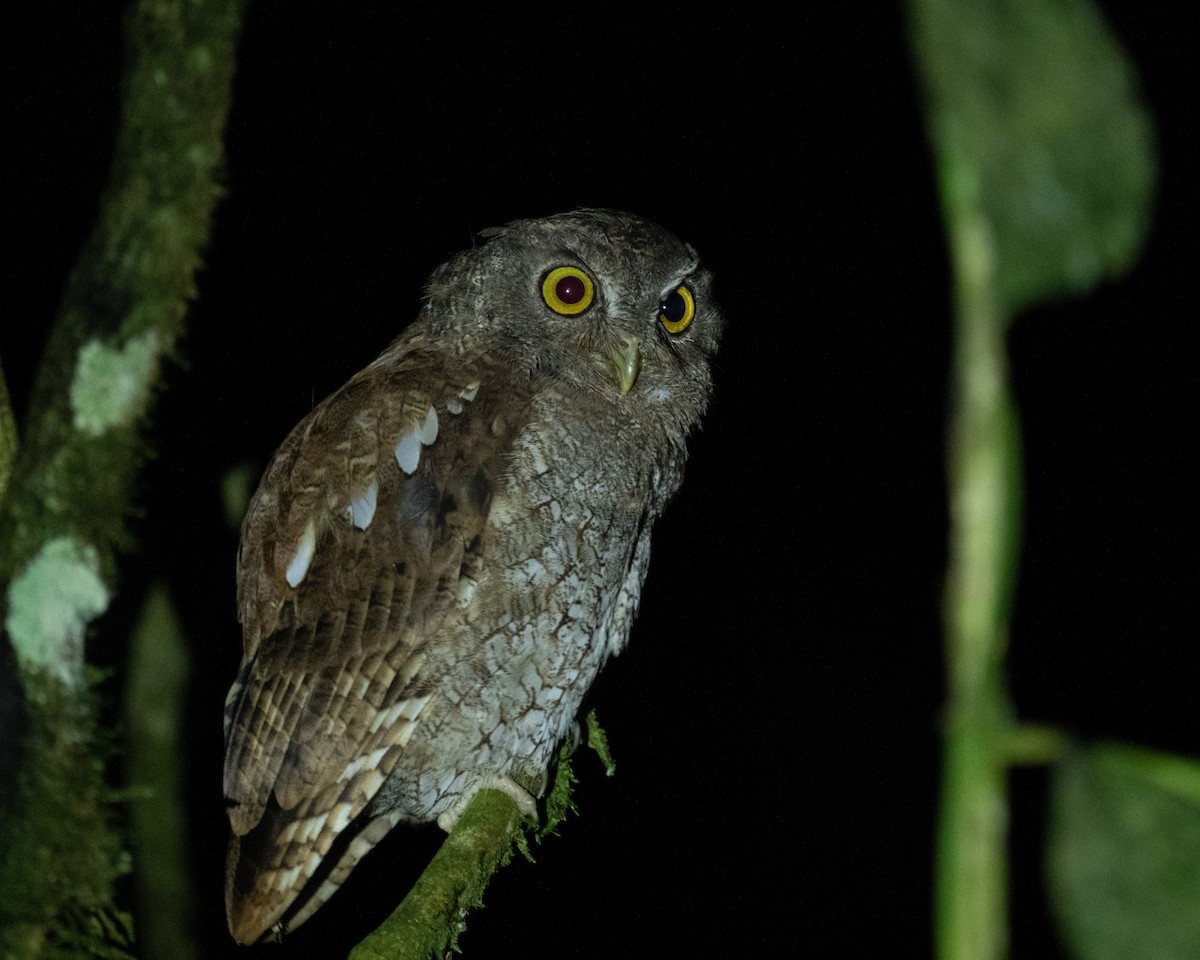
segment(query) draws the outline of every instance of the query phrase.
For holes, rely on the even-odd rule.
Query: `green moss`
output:
[[[606,733],[599,723],[595,711],[591,710],[586,716],[587,732],[587,746],[594,751],[605,766],[607,776],[614,776],[616,765],[608,743]]]
[[[115,905],[114,884],[129,868],[103,777],[107,747],[98,735],[95,708],[83,662],[83,637],[88,624],[107,607],[116,574],[116,552],[131,542],[126,528],[137,472],[145,454],[138,422],[149,405],[161,355],[173,355],[218,196],[222,143],[243,0],[141,0],[128,12],[129,66],[122,84],[121,122],[110,181],[101,200],[99,220],[71,274],[31,394],[19,457],[6,399],[0,396],[0,483],[11,464],[11,478],[0,514],[0,577],[6,624],[16,653],[29,722],[15,780],[0,799],[0,958],[129,957],[131,922]]]
[[[555,768],[554,781],[547,796],[545,806],[545,822],[530,831],[535,839],[539,841],[558,832],[557,827],[568,815],[578,813],[578,808],[573,799],[573,789],[578,780],[573,771],[572,760],[575,744],[563,743]],[[587,731],[586,744],[593,750],[604,765],[608,776],[615,774],[615,762],[610,751],[605,732],[599,723],[594,710],[588,712],[585,719]],[[518,847],[528,860],[533,861],[525,835],[518,837]]]
[[[51,960],[85,957],[131,958],[132,930],[128,914],[118,910],[111,896],[115,882],[130,869],[103,776],[104,760],[111,748],[96,732],[94,692],[74,693],[53,678],[26,679],[26,694],[40,709],[31,712],[30,725],[23,744],[25,758],[8,808],[0,812],[0,957]]]
[[[483,788],[472,798],[454,828],[406,898],[383,924],[350,952],[351,960],[421,960],[448,955],[465,927],[464,919],[468,911],[482,904],[482,893],[495,869],[507,860],[521,820],[521,813],[513,799],[501,791]]]
[[[538,826],[534,832],[535,839],[540,840],[547,836],[557,834],[558,825],[565,820],[568,814],[576,814],[578,810],[573,798],[573,789],[578,780],[574,774],[571,759],[572,749],[565,743],[560,749],[558,760],[555,766],[554,781],[547,796],[545,806],[546,811],[544,823]],[[524,833],[518,838],[518,847],[528,860],[533,861]]]

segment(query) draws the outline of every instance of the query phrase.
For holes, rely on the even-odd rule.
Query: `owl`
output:
[[[320,404],[291,432],[268,465],[243,524],[236,570],[244,655],[225,707],[224,791],[232,834],[227,858],[226,907],[233,938],[247,944],[297,928],[330,897],[366,853],[397,824],[437,821],[447,831],[479,788],[502,788],[532,815],[559,742],[573,731],[579,703],[607,659],[625,647],[648,566],[652,526],[681,482],[689,438],[707,405],[722,320],[695,250],[652,222],[616,210],[587,209],[484,231],[486,242],[451,258],[431,275],[420,315],[378,358]]]

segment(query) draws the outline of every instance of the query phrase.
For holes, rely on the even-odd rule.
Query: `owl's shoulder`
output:
[[[346,587],[345,577],[362,568],[393,563],[419,568],[425,562],[441,523],[478,524],[483,517],[467,515],[484,510],[505,451],[529,415],[529,403],[517,384],[503,380],[503,367],[485,355],[463,356],[442,348],[422,334],[397,340],[383,354],[310,412],[285,439],[269,464],[243,521],[238,560],[239,615],[246,629],[246,648],[275,631],[288,616],[302,621],[319,615],[327,600]]]

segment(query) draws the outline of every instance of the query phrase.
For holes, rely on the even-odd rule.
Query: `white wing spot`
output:
[[[430,445],[437,439],[439,428],[437,413],[433,407],[429,407],[423,423],[411,429],[400,438],[395,447],[395,457],[402,471],[407,475],[413,475],[419,464],[421,447]]]
[[[309,568],[315,549],[316,535],[314,523],[310,521],[306,526],[298,545],[294,556],[286,571],[286,579],[291,588],[296,588],[303,580]]]
[[[481,384],[477,381],[473,381],[467,385],[464,389],[459,392],[459,397],[466,401],[470,402],[474,400]]]
[[[401,470],[407,475],[412,475],[416,470],[419,464],[420,448],[420,440],[415,430],[404,435],[396,445],[395,450],[396,460]]]
[[[370,525],[376,510],[378,490],[378,481],[373,481],[365,492],[351,501],[349,509],[352,522],[354,526],[361,530],[365,530]]]
[[[420,438],[423,445],[430,445],[436,440],[439,430],[439,425],[438,416],[435,408],[431,406],[427,412],[425,420],[421,430]]]

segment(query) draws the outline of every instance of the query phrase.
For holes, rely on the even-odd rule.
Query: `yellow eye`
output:
[[[672,334],[679,334],[689,326],[695,314],[695,302],[693,296],[686,286],[681,285],[664,299],[660,307],[659,319],[665,329]]]
[[[542,283],[542,295],[547,305],[557,313],[564,315],[575,315],[584,311],[592,304],[594,297],[594,287],[591,278],[581,269],[571,266],[562,266],[549,271]]]

